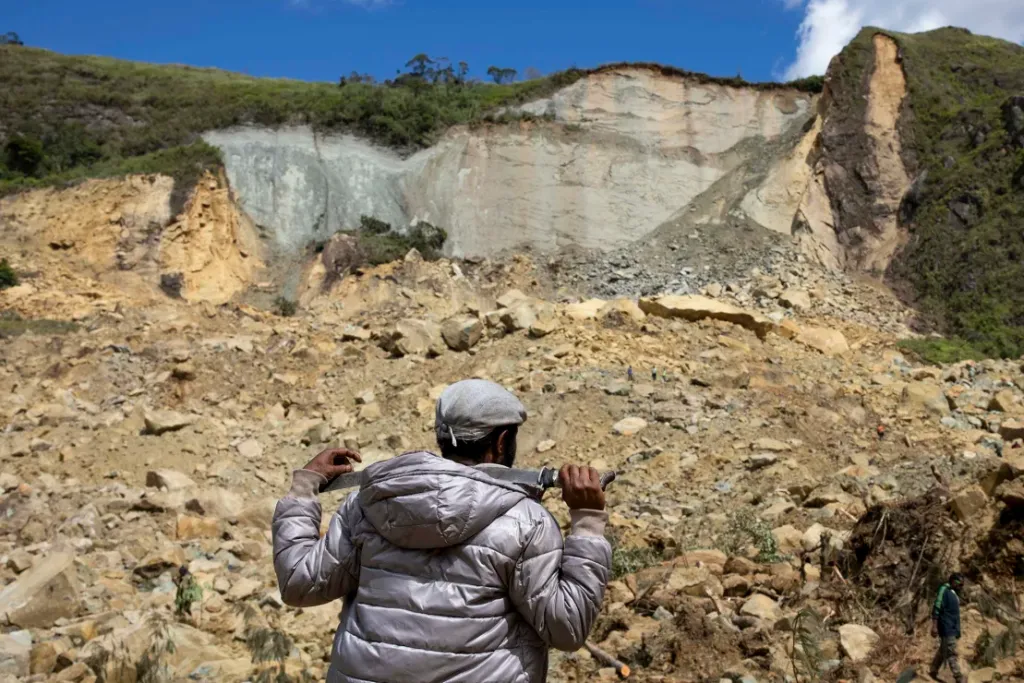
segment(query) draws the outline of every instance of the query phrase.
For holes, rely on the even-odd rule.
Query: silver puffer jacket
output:
[[[572,651],[582,646],[600,609],[610,569],[611,548],[603,536],[605,512],[572,511],[573,528],[564,540],[555,519],[524,489],[492,479],[482,469],[470,468],[420,451],[367,467],[360,491],[348,497],[333,516],[326,535],[320,538],[321,507],[315,496],[323,477],[304,470],[297,470],[291,492],[277,504],[273,524],[275,570],[284,602],[293,606],[314,606],[344,597],[341,621],[334,642],[327,683],[424,683],[433,681],[476,683],[536,683],[546,679],[548,647]]]

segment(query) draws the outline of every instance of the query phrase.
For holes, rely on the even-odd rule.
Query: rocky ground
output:
[[[0,510],[0,681],[243,681],[284,668],[288,676],[322,679],[340,604],[296,611],[281,604],[270,559],[269,522],[275,501],[287,488],[291,472],[328,444],[355,446],[369,463],[433,443],[433,401],[446,384],[465,377],[488,377],[514,390],[530,409],[519,457],[527,467],[578,461],[621,474],[608,494],[616,572],[592,641],[631,666],[637,681],[891,680],[931,659],[926,598],[940,575],[959,568],[969,575],[962,653],[976,682],[1024,675],[1013,647],[1019,624],[1024,456],[1024,376],[1020,362],[990,361],[940,368],[923,366],[897,350],[910,314],[884,288],[815,269],[780,250],[744,271],[658,290],[706,296],[571,300],[572,286],[525,257],[482,263],[423,262],[415,258],[369,270],[305,297],[297,316],[285,318],[241,304],[197,305],[157,298],[96,308],[71,329],[0,339]],[[615,672],[582,652],[552,656],[551,681],[615,680]],[[184,564],[204,589],[190,617],[175,618],[173,577]],[[31,307],[60,282],[39,277],[30,296],[8,289],[0,297],[27,319],[47,314]],[[568,513],[554,495],[545,503],[563,524]]]

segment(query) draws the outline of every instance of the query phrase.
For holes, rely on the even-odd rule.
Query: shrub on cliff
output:
[[[0,259],[0,290],[16,286],[19,284],[19,278],[9,263],[7,259]]]

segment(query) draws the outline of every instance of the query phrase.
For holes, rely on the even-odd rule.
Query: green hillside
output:
[[[916,183],[902,205],[900,220],[910,233],[910,242],[890,265],[887,278],[920,310],[922,329],[937,330],[955,339],[935,345],[937,351],[955,358],[988,355],[1014,357],[1024,354],[1024,121],[1024,97],[1015,106],[1013,97],[1024,95],[1024,47],[1001,40],[978,36],[961,29],[951,28],[911,35],[881,31],[898,41],[909,90],[900,123],[905,165]],[[844,51],[829,70],[829,88],[833,95],[833,113],[852,124],[838,127],[833,155],[853,170],[866,151],[866,140],[853,132],[862,131],[866,89],[873,65],[872,37],[879,29],[865,29]],[[855,185],[830,194],[840,203],[841,230],[855,226],[863,217],[850,207],[871,209],[871,196],[856,197]]]
[[[6,149],[0,164],[0,192],[88,177],[120,175],[135,172],[165,172],[179,178],[192,177],[218,162],[217,152],[198,140],[202,131],[242,124],[310,124],[320,129],[351,131],[393,148],[410,150],[430,144],[448,126],[477,120],[496,107],[543,96],[578,79],[584,73],[574,69],[544,78],[504,84],[466,82],[452,70],[440,77],[434,71],[421,79],[410,72],[389,85],[347,81],[345,85],[250,77],[213,69],[145,64],[98,57],[67,56],[28,47],[0,46],[0,142]]]

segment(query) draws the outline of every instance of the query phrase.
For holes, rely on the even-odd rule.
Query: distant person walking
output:
[[[632,366],[629,366],[627,370],[627,375],[628,381],[633,382],[634,380],[634,374]]]
[[[948,582],[940,587],[932,611],[932,637],[938,637],[940,641],[938,650],[932,662],[930,676],[936,680],[943,665],[947,665],[953,674],[955,683],[963,683],[967,680],[960,670],[957,648],[961,635],[960,602],[958,593],[963,591],[964,579],[960,573],[953,573]]]
[[[652,381],[656,382],[657,380],[657,368],[652,368],[651,375],[652,377]]]

